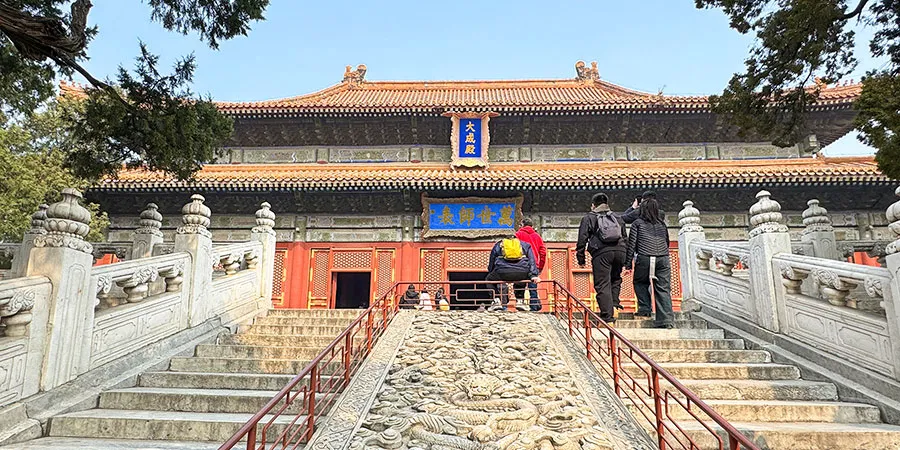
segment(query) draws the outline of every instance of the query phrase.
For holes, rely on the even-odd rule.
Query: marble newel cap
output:
[[[61,191],[62,199],[58,202],[54,203],[47,208],[46,215],[47,218],[44,223],[44,228],[48,233],[59,234],[67,234],[84,238],[90,231],[89,225],[91,221],[91,216],[90,211],[85,208],[80,204],[80,200],[83,199],[81,192],[74,188],[66,188]]]
[[[181,211],[183,215],[182,220],[185,225],[193,225],[205,227],[208,227],[210,223],[211,209],[204,204],[205,198],[199,194],[193,194],[191,197],[191,202],[185,204]]]

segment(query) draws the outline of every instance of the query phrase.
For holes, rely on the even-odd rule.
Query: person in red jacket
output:
[[[522,221],[522,225],[516,233],[516,237],[521,241],[529,244],[533,252],[533,257],[539,273],[543,271],[544,266],[546,262],[546,247],[542,238],[534,229],[532,219],[526,217]],[[540,311],[542,306],[539,297],[537,289],[537,283],[532,283],[527,284],[530,291],[530,307],[531,311]]]

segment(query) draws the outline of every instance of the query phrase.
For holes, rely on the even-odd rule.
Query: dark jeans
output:
[[[661,326],[675,323],[671,297],[671,268],[669,256],[656,257],[655,280],[650,279],[650,256],[636,255],[633,283],[638,304],[637,315],[649,316],[652,311],[650,290],[652,285],[656,306],[655,324]]]
[[[542,307],[541,301],[537,289],[539,284],[531,282],[528,286],[530,294],[530,307],[531,311],[540,311]]]
[[[614,305],[618,304],[622,281],[621,273],[625,263],[625,251],[612,250],[592,255],[592,269],[594,281],[594,286],[597,296],[597,300],[599,307],[600,318],[608,323],[614,323]]]
[[[486,281],[520,281],[529,279],[529,274],[526,272],[514,272],[498,271],[496,270],[489,273],[486,277]],[[515,298],[516,297],[517,301],[524,301],[525,291],[527,284],[523,282],[513,284]],[[500,299],[503,306],[507,305],[509,300],[507,283],[500,283],[499,286]]]

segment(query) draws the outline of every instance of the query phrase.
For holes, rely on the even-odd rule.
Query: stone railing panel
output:
[[[183,275],[190,263],[189,253],[180,252],[162,256],[150,257],[97,267],[92,270],[92,286],[96,286],[100,310],[95,314],[91,344],[90,369],[95,368],[188,327],[189,296],[186,289],[182,289]],[[114,286],[120,288],[123,295],[115,296]]]
[[[717,309],[723,310],[749,320],[755,320],[755,308],[750,293],[750,284],[743,270],[734,270],[737,265],[745,265],[749,255],[749,251],[745,245],[699,240],[695,240],[689,244],[690,255],[694,255],[695,267],[689,268],[696,274],[693,278],[698,285],[693,287],[694,298]]]
[[[245,270],[231,276],[221,277],[213,280],[211,288],[210,297],[213,303],[211,312],[215,316],[221,317],[224,322],[230,322],[243,316],[257,308],[257,301],[261,299],[260,294],[261,279],[257,271]]]
[[[39,391],[43,356],[43,349],[48,317],[48,305],[52,287],[48,278],[42,277],[22,277],[0,282],[0,359],[0,407],[36,393]]]
[[[891,275],[887,269],[861,265],[821,258],[813,258],[790,254],[778,254],[772,260],[773,270],[781,275],[781,290],[779,310],[781,314],[782,333],[800,340],[819,349],[888,376],[897,377],[900,359],[897,354],[897,343],[891,341],[892,331],[888,320],[885,316],[885,307],[893,310],[894,300],[890,292]]]
[[[96,287],[97,305],[99,309],[113,308],[128,303],[136,303],[141,302],[150,297],[166,292],[175,292],[180,290],[183,280],[183,275],[191,261],[189,253],[180,252],[165,255],[132,260],[95,267],[91,271],[91,286]]]

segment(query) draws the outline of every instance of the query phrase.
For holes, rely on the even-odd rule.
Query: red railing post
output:
[[[307,400],[307,415],[308,413],[307,421],[306,442],[311,439],[315,429],[315,423],[316,415],[315,411],[316,405],[316,397],[318,389],[318,379],[319,369],[318,365],[313,365],[310,371],[309,380],[309,384],[310,388],[308,393],[309,397]]]
[[[382,304],[382,331],[386,330],[386,329],[388,325],[388,308],[386,305]]]
[[[665,450],[666,448],[664,418],[662,399],[660,391],[659,374],[656,368],[651,368],[651,376],[656,423],[656,428],[659,450]]]
[[[372,311],[367,311],[366,340],[366,349],[367,349],[366,353],[367,355],[371,352],[372,348],[373,334],[374,321],[374,317]]]
[[[253,424],[253,425],[250,429],[247,434],[247,441],[246,450],[254,450],[256,446],[256,442],[257,424]]]
[[[738,450],[740,449],[740,445],[738,440],[736,436],[730,434],[729,437],[729,446],[730,450]]]
[[[573,313],[572,309],[573,305],[571,296],[567,292],[566,299],[566,305],[568,318],[568,322],[569,332],[570,336],[574,337],[573,322]]]
[[[351,376],[351,366],[352,344],[352,339],[353,333],[347,333],[345,339],[343,359],[344,371],[344,384],[345,388],[349,384]]]
[[[621,396],[620,387],[620,359],[617,348],[618,348],[617,342],[614,333],[609,333],[609,350],[611,355],[614,389],[617,396]]]
[[[585,325],[585,334],[586,352],[586,356],[589,361],[591,360],[591,331],[592,333],[590,317],[587,311],[582,311],[583,313]]]

